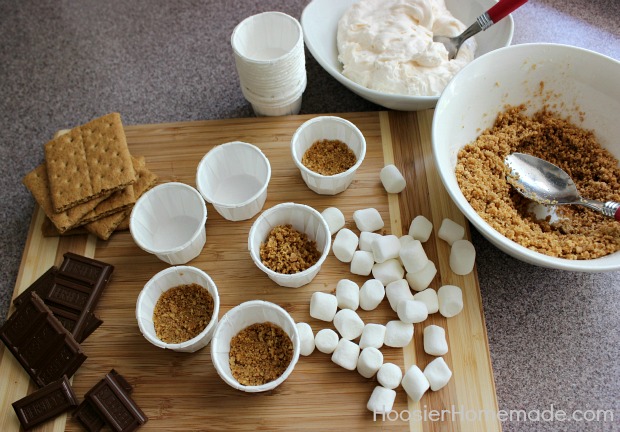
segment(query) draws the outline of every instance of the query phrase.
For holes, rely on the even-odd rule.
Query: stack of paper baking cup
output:
[[[300,23],[294,18],[281,12],[265,12],[247,18],[237,25],[232,34],[231,40],[241,87],[244,96],[251,104],[256,115],[274,116],[300,113],[302,95],[307,85],[304,50],[303,33]]]

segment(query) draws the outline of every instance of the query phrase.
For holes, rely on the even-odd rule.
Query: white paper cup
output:
[[[246,99],[253,104],[272,105],[282,105],[287,104],[301,96],[305,90],[307,85],[307,80],[305,76],[300,79],[296,85],[287,89],[283,89],[277,94],[273,94],[268,97],[260,96],[243,87],[242,86],[242,91]]]
[[[287,97],[304,89],[307,78],[305,68],[305,62],[304,58],[299,58],[298,64],[294,64],[287,68],[271,67],[271,70],[260,72],[253,70],[250,72],[239,72],[240,82],[243,93],[246,98],[273,100],[280,100]]]
[[[293,17],[280,12],[265,12],[247,18],[237,25],[232,34],[231,41],[235,59],[235,63],[244,96],[261,115],[277,115],[290,114],[299,112],[301,94],[305,89],[307,79],[306,75],[303,33],[300,23]]]
[[[238,24],[233,31],[231,38],[231,43],[234,53],[247,64],[253,65],[264,70],[274,64],[284,64],[299,53],[299,46],[303,47],[303,32],[300,23],[293,17],[281,12],[269,11],[248,17]]]
[[[293,203],[282,203],[270,208],[262,213],[256,220],[250,230],[248,244],[251,258],[259,269],[266,273],[268,277],[282,287],[297,288],[310,283],[318,273],[330,250],[331,244],[331,237],[327,223],[318,211],[306,205]],[[260,245],[266,241],[269,234],[275,226],[291,224],[294,229],[305,234],[317,243],[317,249],[321,252],[321,256],[315,264],[302,272],[291,274],[278,273],[265,266],[260,258]]]
[[[366,141],[360,130],[352,123],[342,118],[333,116],[319,116],[307,121],[300,126],[294,134],[291,141],[291,148],[293,160],[300,171],[303,180],[310,189],[318,194],[329,195],[334,195],[345,191],[354,179],[355,173],[364,160],[366,149]],[[357,163],[345,172],[330,176],[322,175],[307,168],[301,161],[304,154],[316,141],[324,139],[342,141],[352,150],[357,159]]]
[[[199,255],[206,241],[205,225],[207,217],[207,209],[203,198],[197,190],[185,184],[176,182],[160,184],[144,194],[135,204],[130,217],[130,232],[137,245],[145,251],[155,255],[163,261],[173,265],[184,264],[188,262]]]
[[[204,272],[197,268],[189,266],[173,266],[158,273],[149,280],[139,294],[136,305],[136,318],[141,332],[148,341],[157,347],[182,352],[194,352],[204,347],[211,341],[218,322],[219,306],[219,296],[217,288],[212,279]],[[213,299],[213,315],[210,322],[202,332],[190,340],[180,343],[166,343],[160,340],[156,335],[153,322],[153,314],[155,306],[160,296],[171,288],[192,283],[198,284],[208,291]]]
[[[197,187],[203,198],[214,206],[215,210],[227,220],[236,221],[250,219],[262,209],[267,196],[267,189],[271,174],[271,167],[268,159],[259,148],[251,144],[236,141],[216,146],[205,155],[198,165],[196,180]]]
[[[251,393],[272,390],[282,383],[292,372],[299,358],[300,344],[298,332],[294,321],[284,309],[273,303],[257,300],[242,303],[229,311],[222,317],[217,327],[211,343],[211,356],[213,364],[218,374],[227,384],[236,389]],[[253,324],[269,322],[277,325],[285,331],[292,341],[293,347],[293,354],[290,364],[281,376],[275,380],[262,385],[249,386],[239,383],[232,375],[229,364],[229,356],[231,339],[245,328]]]
[[[299,113],[301,109],[302,103],[302,92],[295,99],[290,102],[281,105],[265,104],[251,102],[252,107],[255,115],[260,116],[276,116],[295,115]]]

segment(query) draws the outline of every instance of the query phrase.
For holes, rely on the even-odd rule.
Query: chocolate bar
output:
[[[47,294],[53,285],[58,268],[54,266],[52,266],[23,292],[16,297],[13,301],[14,305],[17,307],[26,299],[28,298],[31,292],[36,292],[41,299],[45,299]]]
[[[18,418],[24,430],[28,430],[35,426],[54,418],[66,411],[77,406],[76,396],[66,375],[59,380],[53,382],[12,404]]]
[[[120,374],[114,369],[112,369],[109,373],[115,380],[120,387],[128,394],[132,394],[133,388],[129,382]]]
[[[88,398],[86,398],[80,404],[74,413],[74,417],[90,432],[99,432],[105,425],[105,421]],[[125,378],[113,369],[109,373],[124,391],[128,394],[132,393],[133,388],[125,379]]]
[[[148,418],[138,406],[126,390],[127,387],[131,388],[128,383],[113,370],[97,384],[87,393],[85,397],[100,416],[111,429],[117,432],[130,432],[147,422]]]
[[[95,288],[102,285],[106,285],[114,269],[112,265],[90,258],[73,253],[68,252],[63,255],[64,259],[58,271],[58,276],[68,279],[72,279],[76,282],[89,287]],[[101,291],[94,294],[100,295]]]
[[[108,282],[114,267],[103,262],[68,252],[64,256],[64,260],[60,268],[52,267],[13,301],[17,307],[31,292],[36,292],[64,327],[72,333],[77,342],[81,343],[101,325],[102,321],[92,313],[98,302],[102,292]]]
[[[42,299],[65,328],[71,332],[73,332],[80,315],[65,309],[55,306],[53,302],[46,300],[50,291],[54,285],[58,268],[54,266],[48,270],[23,292],[14,299],[13,303],[18,307],[31,292],[36,292],[38,296]],[[85,319],[86,323],[82,337],[75,340],[80,343],[96,330],[103,322],[91,312],[87,312]]]
[[[105,421],[100,415],[97,410],[88,399],[84,399],[80,404],[76,410],[73,415],[85,428],[88,432],[99,432],[105,425]]]
[[[77,322],[79,318],[79,315],[53,305],[53,303],[49,304],[43,300],[50,309],[54,315],[67,330],[73,333]],[[76,339],[77,342],[81,343],[104,322],[90,312],[88,312],[85,318],[86,322],[83,334],[80,340]]]
[[[94,331],[92,327],[92,312],[95,308],[103,291],[107,284],[114,269],[112,265],[69,252],[64,254],[64,260],[57,272],[54,284],[45,298],[47,304],[77,315],[71,332],[78,341],[84,341],[86,333]]]
[[[11,315],[0,329],[0,338],[33,380],[41,387],[60,379],[64,375],[71,377],[87,357],[82,351],[80,346],[73,337],[60,323],[36,293],[32,292],[29,297],[23,300],[15,312]]]

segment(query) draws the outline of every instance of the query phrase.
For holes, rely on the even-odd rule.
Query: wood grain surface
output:
[[[137,248],[128,232],[114,234],[108,242],[97,241],[91,236],[48,238],[41,237],[42,212],[37,208],[33,216],[14,295],[18,294],[52,265],[61,263],[63,252],[74,251],[115,265],[115,271],[95,313],[105,322],[81,345],[88,358],[72,379],[79,399],[113,367],[134,386],[134,398],[150,419],[141,430],[181,431],[196,430],[340,430],[501,431],[496,415],[497,403],[476,269],[468,276],[456,276],[449,268],[449,245],[435,236],[445,216],[467,227],[467,223],[444,190],[433,164],[430,136],[432,110],[414,113],[390,112],[338,114],[359,126],[367,141],[366,157],[349,189],[336,196],[320,196],[307,189],[290,157],[289,141],[297,127],[313,116],[272,117],[132,126],[125,127],[131,154],[146,156],[147,166],[160,176],[161,181],[179,181],[195,186],[196,166],[204,154],[218,144],[238,140],[258,145],[270,160],[273,172],[264,209],[288,201],[307,204],[320,211],[334,205],[343,211],[349,227],[357,232],[351,217],[356,209],[376,207],[386,223],[385,233],[406,234],[412,219],[421,213],[434,223],[434,233],[424,245],[428,257],[436,263],[439,272],[430,287],[453,284],[463,288],[465,308],[458,316],[447,319],[436,313],[415,327],[414,341],[403,349],[383,347],[384,361],[397,363],[405,372],[412,363],[423,369],[433,358],[423,352],[422,328],[432,323],[446,328],[450,351],[444,357],[454,374],[448,385],[437,392],[427,392],[419,403],[412,403],[399,386],[393,413],[384,418],[367,411],[366,403],[377,382],[336,366],[327,355],[316,351],[308,357],[301,357],[292,375],[279,388],[263,394],[247,394],[234,390],[221,381],[212,366],[208,347],[192,354],[171,352],[154,347],[140,334],[135,317],[135,300],[146,281],[168,265]],[[257,298],[282,305],[298,321],[309,322],[315,332],[332,325],[309,317],[309,300],[313,291],[333,292],[339,279],[348,278],[361,284],[369,278],[350,274],[349,267],[330,254],[316,278],[309,285],[296,289],[278,287],[253,265],[247,250],[247,236],[253,221],[227,222],[208,204],[207,242],[200,256],[189,263],[207,272],[218,286],[221,301],[220,316],[239,303]],[[35,389],[28,376],[3,345],[0,349],[0,431],[20,430],[11,404]],[[399,194],[387,194],[379,181],[379,171],[387,163],[395,163],[407,179],[407,188]],[[385,299],[375,311],[358,311],[365,322],[385,323],[397,318]],[[41,426],[37,430],[77,431],[83,428],[68,415]]]

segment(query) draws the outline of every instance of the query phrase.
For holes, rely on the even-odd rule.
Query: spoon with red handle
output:
[[[455,58],[462,44],[469,38],[480,32],[485,30],[502,19],[528,1],[526,0],[500,0],[500,1],[476,19],[476,21],[461,34],[455,37],[450,37],[437,35],[433,37],[433,41],[441,43],[445,46],[448,52],[448,57],[450,60]]]

